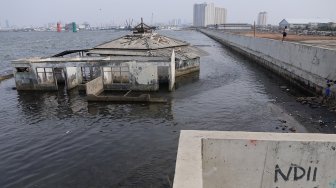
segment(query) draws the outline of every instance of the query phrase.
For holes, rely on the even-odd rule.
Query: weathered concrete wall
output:
[[[164,66],[169,67],[170,62],[138,62],[134,61],[126,62],[116,62],[105,60],[97,62],[61,62],[63,63],[55,62],[40,62],[42,63],[17,62],[13,65],[16,67],[29,67],[31,71],[28,73],[19,73],[15,74],[17,85],[18,90],[58,90],[57,86],[56,81],[52,84],[47,85],[38,83],[36,71],[36,68],[42,68],[46,67],[51,68],[64,68],[66,71],[67,85],[68,89],[72,89],[82,83],[83,79],[82,74],[81,67],[97,67],[101,73],[98,74],[98,76],[102,75],[102,71],[103,67],[116,67],[125,65],[129,67],[129,83],[118,84],[105,84],[105,90],[134,90],[151,91],[155,91],[159,89],[158,76],[158,66]],[[14,73],[16,73],[15,68],[14,69]]]
[[[83,81],[83,79],[81,67],[76,67],[77,71],[76,75],[77,77],[77,86],[79,86]]]
[[[34,66],[33,68],[29,67],[29,72],[20,72],[14,71],[14,76],[17,90],[57,90],[58,88],[55,80],[55,78],[53,82],[46,84],[42,84],[38,83],[38,77],[36,72],[36,68]]]
[[[180,137],[176,166],[174,184],[174,188],[217,188],[228,187],[271,188],[305,188],[309,187],[313,188],[318,187],[332,188],[336,186],[336,135],[316,134],[261,133],[241,132],[196,131],[195,131],[182,131]]]
[[[129,64],[128,62],[130,69],[130,74],[136,79],[134,80],[136,85],[151,85],[155,88],[157,84],[158,86],[158,69],[156,63],[137,62],[130,62]]]
[[[31,71],[30,73],[19,73],[15,76],[17,81],[18,89],[37,90],[37,89],[46,90],[57,90],[57,73],[54,75],[55,81],[54,83],[44,84],[39,83],[36,71],[37,68],[64,69],[67,85],[67,89],[71,89],[83,83],[83,77],[81,68],[95,70],[90,72],[89,76],[85,76],[85,82],[95,78],[98,76],[103,76],[104,88],[106,90],[123,90],[146,91],[157,91],[159,88],[159,78],[164,83],[170,83],[170,90],[174,89],[175,81],[175,77],[197,71],[199,71],[199,58],[182,61],[180,65],[179,62],[175,62],[175,53],[173,52],[170,60],[163,59],[155,61],[154,60],[143,62],[135,61],[117,61],[106,59],[98,61],[86,61],[80,62],[74,61],[54,62],[44,61],[36,63],[26,62],[20,62],[18,61],[13,64],[16,67],[29,67]],[[109,71],[109,73],[105,73],[103,69],[109,69],[111,70],[119,67],[128,68],[129,72],[127,73],[129,81],[120,81],[114,82],[112,78],[112,73],[117,71]],[[125,74],[128,71],[120,71]]]
[[[89,97],[91,95],[96,96],[100,94],[102,91],[103,93],[104,88],[103,79],[102,77],[99,77],[87,83],[86,84],[86,93]]]
[[[129,67],[129,83],[122,83],[104,84],[104,89],[107,90],[124,90],[145,91],[155,91],[159,89],[158,72],[158,65],[163,66],[163,65],[167,66],[168,63],[162,62],[143,62],[129,61],[131,62],[116,63],[112,63],[106,66],[107,67],[120,66],[125,66]]]
[[[336,80],[336,63],[334,63],[336,58],[336,51],[312,46],[304,44],[260,38],[256,38],[238,35],[212,30],[202,30],[200,31],[227,46],[255,60],[265,66],[297,84],[310,89],[320,94],[326,86],[326,79],[332,80]],[[336,92],[336,88],[332,88],[334,93]]]
[[[176,62],[176,77],[177,77],[188,74],[199,71],[200,69],[200,58],[194,58],[196,59],[192,59],[185,61]]]
[[[336,142],[294,141],[289,141],[285,140],[279,141],[247,140],[218,140],[211,139],[207,140],[203,140],[203,183],[204,187],[248,187],[252,188],[263,187],[267,188],[274,187],[296,188],[301,187],[327,187],[336,180],[335,172],[336,162],[335,163],[336,151],[332,148],[336,147]]]
[[[34,89],[34,85],[37,84],[36,77],[36,75],[31,72],[15,72],[14,75],[15,75],[15,79],[17,90],[32,90]]]

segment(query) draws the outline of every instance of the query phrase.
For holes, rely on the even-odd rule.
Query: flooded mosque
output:
[[[105,91],[155,91],[159,90],[160,86],[168,86],[169,91],[174,90],[175,81],[176,77],[199,71],[200,69],[200,56],[207,54],[186,42],[163,36],[153,32],[152,28],[142,22],[133,29],[133,34],[124,36],[97,46],[91,49],[65,51],[50,57],[46,57],[28,58],[11,61],[14,68],[14,74],[17,90],[58,90],[61,86],[69,90],[77,87],[86,91],[87,95],[98,97],[101,92]],[[120,97],[112,100],[122,100]]]

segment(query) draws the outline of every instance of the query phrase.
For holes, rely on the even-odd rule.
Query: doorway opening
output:
[[[64,68],[54,68],[54,74],[58,88],[58,90],[66,90],[67,86],[66,88],[67,84],[66,73],[65,74]]]

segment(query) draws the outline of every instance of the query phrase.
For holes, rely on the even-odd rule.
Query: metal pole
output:
[[[254,20],[254,39],[256,36],[256,24]]]

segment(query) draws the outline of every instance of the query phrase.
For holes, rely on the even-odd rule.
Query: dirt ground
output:
[[[284,39],[287,41],[294,41],[298,42],[303,41],[320,40],[336,40],[336,37],[324,36],[316,36],[304,35],[300,35],[288,34],[286,38]],[[267,38],[277,40],[282,40],[282,34],[280,33],[258,33],[257,31],[256,36],[256,37],[263,38]],[[252,36],[255,34],[252,32],[247,32],[245,33],[236,33],[238,34],[248,36]]]
[[[326,36],[320,36],[302,35],[288,34],[284,41],[295,42],[306,44],[317,47],[324,48],[332,50],[336,50],[336,37]],[[277,40],[282,40],[282,34],[280,33],[260,33],[256,32],[256,37],[261,38],[265,38]],[[251,32],[236,32],[236,34],[253,37],[255,33]]]

